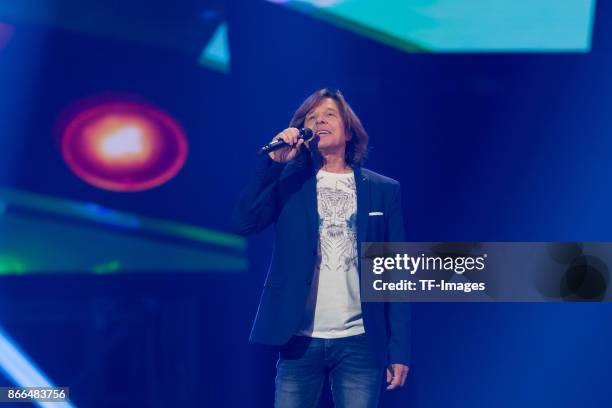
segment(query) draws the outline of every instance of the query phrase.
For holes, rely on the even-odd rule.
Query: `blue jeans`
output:
[[[342,408],[377,408],[384,369],[373,360],[369,351],[365,334],[335,339],[325,339],[295,336],[281,348],[277,365],[275,400],[275,408],[316,408],[318,404],[325,378],[328,373],[335,407]]]

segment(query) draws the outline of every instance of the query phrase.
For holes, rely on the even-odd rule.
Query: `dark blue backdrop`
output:
[[[226,2],[232,65],[229,75],[206,70],[179,53],[24,23],[0,55],[0,122],[3,166],[1,185],[101,204],[118,209],[229,231],[231,208],[254,167],[256,149],[285,127],[300,102],[315,89],[328,85],[341,88],[371,135],[371,154],[366,166],[402,182],[407,239],[413,241],[610,241],[612,196],[611,136],[612,84],[608,77],[612,69],[612,5],[599,1],[591,52],[571,54],[406,54],[268,2]],[[75,405],[89,407],[160,406],[272,406],[275,357],[271,351],[246,342],[272,245],[270,231],[249,240],[250,270],[241,274],[121,274],[114,276],[73,275],[0,277],[0,323],[56,383],[70,385]],[[609,406],[612,352],[612,304],[415,304],[413,363],[406,388],[383,397],[387,407],[424,407]],[[138,194],[118,194],[98,190],[77,180],[62,162],[51,132],[60,113],[73,100],[110,90],[137,94],[165,109],[181,122],[190,140],[190,158],[180,175],[165,186]]]

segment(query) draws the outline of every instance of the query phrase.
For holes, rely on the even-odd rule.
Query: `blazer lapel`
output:
[[[316,178],[316,174],[313,168],[309,167],[305,172],[305,176],[306,178],[302,187],[302,196],[306,215],[308,222],[308,231],[310,235],[311,241],[315,245],[314,248],[315,252],[318,239],[318,232],[319,218],[317,206]]]
[[[358,254],[361,250],[361,243],[365,241],[367,237],[368,220],[368,216],[370,209],[370,182],[362,172],[361,166],[354,168],[354,173],[356,185],[357,205],[357,238]]]

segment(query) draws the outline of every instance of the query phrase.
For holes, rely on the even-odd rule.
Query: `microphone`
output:
[[[259,149],[258,154],[262,154],[272,152],[284,147],[289,146],[286,142],[281,139],[276,139]],[[299,130],[299,139],[309,140],[313,135],[312,129],[308,128],[303,128]]]

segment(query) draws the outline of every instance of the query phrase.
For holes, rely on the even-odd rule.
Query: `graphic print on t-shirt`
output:
[[[316,177],[317,205],[319,219],[317,261],[314,270],[310,294],[305,307],[305,312],[302,325],[296,334],[321,338],[340,338],[364,333],[364,329],[361,309],[359,281],[357,267],[357,209],[356,188],[354,174],[334,173],[319,170]]]
[[[335,180],[335,186],[321,186],[317,192],[319,218],[320,256],[320,268],[344,273],[348,273],[351,267],[355,266],[357,254],[355,245],[357,232],[356,223],[356,211],[355,182],[353,177]],[[323,176],[319,174],[316,181],[320,181]]]

